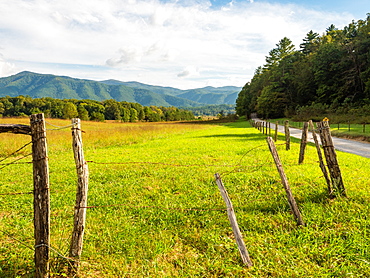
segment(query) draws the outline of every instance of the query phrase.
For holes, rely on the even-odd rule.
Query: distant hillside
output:
[[[104,80],[106,81],[101,81],[102,83],[110,85],[124,85],[128,87],[148,90],[154,92],[154,93],[163,94],[175,96],[184,92],[182,90],[170,87],[166,87],[150,85],[145,84],[133,81],[131,82],[124,82],[116,80]]]
[[[160,94],[170,95],[179,97],[203,104],[235,104],[238,94],[242,88],[233,86],[226,86],[217,88],[209,86],[202,88],[186,90],[182,90],[170,87],[165,87],[149,85],[137,82],[123,82],[115,80],[106,80],[101,83],[112,85],[123,85],[134,88],[144,89]]]
[[[34,98],[50,97],[60,99],[88,99],[100,101],[110,99],[114,99],[120,101],[135,102],[145,106],[153,105],[158,106],[194,107],[201,106],[205,104],[235,104],[236,96],[241,89],[237,87],[225,87],[219,88],[207,87],[202,89],[184,90],[168,87],[153,86],[135,82],[122,82],[114,80],[109,80],[100,82],[96,81],[72,78],[65,76],[59,76],[48,74],[40,74],[25,71],[12,76],[0,78],[0,96],[8,96],[15,97],[21,95],[27,95]]]

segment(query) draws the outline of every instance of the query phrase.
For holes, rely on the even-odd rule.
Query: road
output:
[[[370,158],[370,143],[362,142],[334,137],[332,137],[333,142],[335,149],[341,151],[350,153],[358,155],[363,157]],[[302,134],[302,130],[294,128],[289,128],[291,137],[293,137],[301,139]],[[284,126],[279,125],[278,128],[278,132],[285,134]],[[314,143],[313,137],[311,132],[309,132],[308,139],[308,141]],[[275,124],[271,123],[271,129],[275,130]],[[254,120],[263,121],[263,120],[258,119],[254,119]],[[320,140],[319,135],[317,135],[319,140]]]

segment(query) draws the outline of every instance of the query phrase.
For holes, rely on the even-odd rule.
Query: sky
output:
[[[0,0],[0,77],[5,77],[24,71],[67,76],[98,81],[112,79],[123,81],[136,81],[152,85],[167,86],[183,89],[198,88],[208,86],[242,86],[252,78],[256,68],[265,64],[265,58],[282,38],[288,37],[299,50],[299,45],[310,30],[322,34],[333,23],[339,30],[355,20],[365,19],[370,11],[370,0],[195,0],[4,0]]]

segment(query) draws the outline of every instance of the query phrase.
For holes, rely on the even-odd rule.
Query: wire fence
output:
[[[238,158],[235,164],[189,164],[171,163],[142,161],[129,161],[117,162],[113,161],[105,162],[93,160],[85,161],[90,164],[101,165],[144,165],[153,166],[153,171],[158,166],[185,168],[203,168],[209,171],[209,168],[230,168],[229,170],[225,170],[221,175],[226,175],[237,172],[253,172],[258,171],[265,167],[271,168],[275,167],[274,161],[268,161],[258,164],[249,165],[243,162],[250,156],[248,155],[254,156],[253,153],[263,149],[264,151],[268,151],[267,145],[265,144],[250,149],[244,152],[242,156]],[[128,204],[110,204],[108,205],[94,205],[82,207],[76,207],[71,205],[71,209],[79,209],[83,208],[88,209],[97,209],[113,207],[123,207],[126,209],[158,209],[164,211],[169,211],[173,210],[180,211],[215,211],[226,212],[227,208],[213,207],[186,207],[188,208],[172,206],[136,206]],[[8,163],[2,163],[14,156],[32,143],[32,141],[25,144],[12,153],[0,160],[0,170],[11,165],[24,164],[30,164],[33,162],[19,162],[33,154],[31,153],[27,154]],[[47,247],[59,257],[69,261],[76,261],[76,260],[68,257],[51,245],[40,244],[35,246],[30,246],[24,243],[24,240],[20,240],[3,230],[3,234],[16,241],[27,248],[33,250],[40,247]],[[28,191],[24,192],[8,192],[0,193],[1,196],[8,196],[29,195],[33,194],[33,191]],[[73,127],[73,125],[62,126],[58,126],[45,122],[55,128],[49,130],[60,130]],[[60,194],[73,193],[70,191],[55,191],[51,190],[51,194]],[[318,165],[318,161],[309,161],[304,164],[314,164]],[[292,163],[290,164],[285,164],[285,166],[297,166],[297,163]],[[236,206],[235,209],[242,209]],[[284,143],[276,145],[286,145]]]

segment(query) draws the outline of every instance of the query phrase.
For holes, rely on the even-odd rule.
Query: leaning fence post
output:
[[[217,172],[215,175],[216,181],[217,184],[221,194],[227,207],[227,212],[228,216],[238,247],[241,256],[244,264],[246,264],[249,268],[253,265],[246,247],[241,234],[236,218],[233,207],[231,201],[223,184],[220,176]]]
[[[301,140],[300,149],[299,160],[299,164],[303,163],[304,159],[305,151],[307,143],[308,131],[308,124],[309,123],[305,122],[303,127]]]
[[[290,137],[289,122],[287,119],[285,122],[284,129],[285,127],[285,134],[286,146],[286,150],[290,150]]]
[[[87,163],[84,158],[81,131],[80,119],[74,118],[72,121],[72,144],[73,148],[77,174],[78,179],[77,186],[76,199],[76,203],[74,213],[74,227],[72,235],[72,238],[69,255],[70,257],[76,259],[71,262],[70,273],[75,274],[78,272],[79,264],[79,259],[82,253],[84,230],[85,232],[86,211],[88,191],[88,175],[89,177],[88,167]]]
[[[30,116],[30,122],[32,141],[33,174],[34,194],[34,227],[35,249],[34,257],[35,263],[35,277],[40,278],[49,277],[49,253],[50,231],[50,201],[49,178],[48,155],[47,148],[45,123],[44,118],[44,114],[35,114]]]
[[[304,225],[303,219],[302,218],[298,207],[294,198],[288,182],[287,178],[285,174],[279,157],[274,143],[271,137],[267,137],[267,140],[269,148],[274,160],[282,181],[282,183],[286,192],[288,200],[290,207],[298,225]]]
[[[318,155],[319,160],[319,164],[322,171],[328,187],[328,191],[329,197],[332,197],[333,194],[330,180],[324,163],[320,147],[315,130],[312,120],[311,121],[310,119],[309,124],[311,127],[313,137]]]
[[[331,137],[329,124],[328,121],[323,121],[317,124],[320,136],[321,141],[324,151],[325,156],[331,179],[333,192],[333,196],[337,194],[346,197],[346,192],[342,178],[341,171],[337,159],[337,157],[333,142]]]

